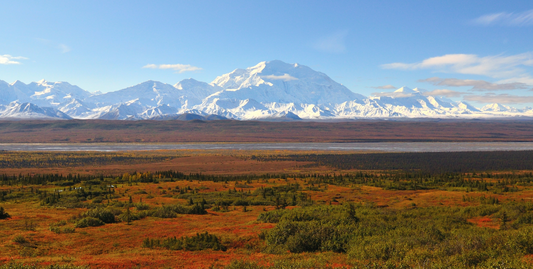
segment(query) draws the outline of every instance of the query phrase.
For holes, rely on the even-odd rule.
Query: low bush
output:
[[[187,206],[179,205],[171,205],[167,206],[164,206],[150,210],[148,214],[146,214],[154,217],[165,218],[173,218],[177,217],[178,214],[196,214],[198,215],[207,214],[207,211],[200,205]]]
[[[20,235],[17,235],[11,240],[16,243],[23,244],[28,242],[27,240],[24,236]]]
[[[368,261],[380,266],[370,268],[385,268],[416,267],[425,268],[428,263],[437,268],[527,268],[522,262],[522,257],[533,254],[533,229],[528,203],[509,202],[503,204],[474,206],[462,208],[449,208],[437,207],[396,209],[371,207],[353,204],[348,206],[321,206],[264,212],[258,217],[258,221],[278,223],[274,228],[263,232],[260,236],[267,245],[266,252],[275,253],[283,253],[288,251],[296,253],[326,251],[345,253],[355,261]],[[505,229],[490,229],[478,227],[467,221],[466,216],[471,217],[487,216],[488,211],[493,218],[506,218],[511,225]],[[362,262],[360,268],[369,268]],[[499,263],[507,266],[496,266]]]
[[[144,210],[149,210],[150,208],[151,207],[147,204],[141,203],[138,203],[134,204],[135,208],[139,211]]]
[[[191,237],[187,237],[187,236],[179,238],[173,237],[174,238],[156,239],[145,238],[142,244],[142,247],[149,248],[164,248],[172,250],[180,250],[197,251],[207,249],[226,251],[227,249],[222,243],[221,245],[220,239],[216,236],[206,232],[201,234],[197,234]]]
[[[89,217],[85,217],[78,221],[75,226],[78,228],[92,227],[101,226],[105,224],[104,222],[97,218]]]
[[[114,212],[109,209],[101,208],[93,208],[95,209],[91,209],[86,212],[82,214],[82,217],[89,217],[98,219],[105,223],[112,223],[116,222],[115,217],[115,213],[121,213],[121,211],[115,212]]]

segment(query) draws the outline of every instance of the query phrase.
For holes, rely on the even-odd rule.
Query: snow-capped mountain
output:
[[[28,103],[23,103],[13,102],[9,105],[4,107],[4,111],[0,113],[0,118],[3,119],[73,119],[61,111],[48,107],[42,108],[34,104]]]
[[[186,79],[174,85],[167,84],[155,81],[148,81],[117,91],[93,96],[87,99],[88,102],[100,105],[110,105],[128,102],[133,100],[137,100],[144,105],[154,107],[164,105],[175,107],[193,106],[202,103],[202,99],[222,89],[218,87],[210,85],[204,82],[200,82],[193,79]]]
[[[306,66],[295,64],[289,64],[279,61],[273,61],[269,62],[262,62],[253,67],[245,69],[237,69],[230,73],[217,77],[211,84],[223,88],[224,90],[208,97],[208,100],[216,98],[221,99],[238,99],[242,100],[243,96],[261,103],[291,103],[316,104],[316,105],[341,103],[341,102],[366,97],[355,93],[333,80],[323,73],[315,71]]]
[[[335,119],[376,118],[401,117],[416,118],[423,117],[436,118],[522,116],[533,116],[533,108],[518,109],[498,104],[488,105],[480,109],[464,102],[456,102],[444,97],[430,96],[423,90],[403,87],[389,93],[381,93],[376,96],[367,97],[353,92],[333,80],[325,74],[299,64],[288,64],[281,61],[262,62],[246,69],[238,69],[215,78],[210,84],[192,79],[183,80],[173,85],[155,81],[148,81],[117,91],[105,93],[91,93],[66,82],[48,82],[44,80],[27,84],[17,81],[10,84],[0,80],[0,118],[33,118],[135,120],[146,119],[207,119],[269,120]]]
[[[482,107],[481,110],[481,111],[488,112],[518,112],[518,109],[508,106],[497,103],[493,103]]]
[[[2,81],[0,83],[0,102],[4,103],[9,103],[14,101],[23,102],[29,102],[41,106],[54,106],[56,107],[66,103],[70,102],[70,99],[77,99],[81,100],[85,99],[92,94],[74,85],[72,85],[66,82],[48,82],[43,79],[37,82],[33,82],[29,84],[25,84],[19,81],[9,84]]]
[[[416,88],[412,89],[406,87],[402,87],[386,96],[372,97],[369,99],[374,102],[366,102],[361,113],[367,116],[375,116],[376,112],[379,112],[381,116],[398,117],[444,117],[452,115],[465,115],[478,113],[478,109],[466,103],[460,102],[456,102],[444,97],[438,97],[428,96],[422,91]],[[357,105],[351,104],[348,108],[358,107]]]

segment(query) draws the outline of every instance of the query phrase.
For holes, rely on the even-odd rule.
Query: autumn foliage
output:
[[[172,169],[101,174],[97,173],[75,174],[18,173],[0,175],[0,265],[22,268],[42,267],[60,265],[66,268],[129,268],[136,267],[165,268],[172,267],[195,268],[345,268],[405,268],[430,266],[444,268],[510,268],[531,266],[528,259],[533,253],[533,175],[531,171],[513,170],[456,171],[409,169],[354,169],[356,163],[344,170],[334,166],[345,156],[348,161],[357,157],[346,155],[303,156],[289,155],[267,156],[245,154],[231,157],[261,163],[284,161],[304,163],[305,170],[293,169],[271,173],[241,173],[227,174],[186,173]],[[148,153],[132,154],[134,162],[149,164],[153,161],[145,156],[158,156]],[[448,155],[433,157],[443,161]],[[107,155],[94,155],[105,160]]]

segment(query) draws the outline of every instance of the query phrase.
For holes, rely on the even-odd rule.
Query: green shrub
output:
[[[104,222],[97,218],[91,217],[85,217],[77,222],[76,224],[76,228],[95,227],[104,225]]]
[[[150,208],[151,207],[147,204],[141,203],[138,203],[134,204],[135,208],[139,211],[144,210],[149,210]]]
[[[267,223],[278,223],[283,215],[288,211],[284,210],[273,210],[275,211],[270,211],[261,213],[258,218],[258,221],[261,221]]]
[[[164,207],[160,207],[151,211],[151,216],[161,218],[173,218],[177,217],[177,213],[174,211],[172,207],[168,206],[162,206]]]
[[[237,199],[239,200],[235,200],[233,203],[234,206],[249,206],[250,204],[249,202],[243,199]]]
[[[158,208],[150,210],[150,215],[154,217],[167,218],[173,218],[177,217],[177,214],[207,214],[207,211],[200,205],[187,206],[179,205],[168,205],[170,206],[165,206]]]
[[[92,200],[92,204],[93,203],[99,204],[103,202],[103,198],[102,196],[98,196],[96,197]]]
[[[53,233],[59,234],[61,233],[61,229],[59,227],[51,226],[50,227],[50,231],[55,232]]]
[[[256,262],[240,261],[242,260],[233,261],[228,265],[223,268],[228,269],[289,269],[305,269],[328,268],[340,268],[336,267],[315,260],[295,259],[281,259],[279,260],[275,260],[272,265],[268,266],[261,265]],[[376,267],[362,267],[365,268],[378,268]],[[394,267],[386,267],[389,268],[396,268]],[[345,267],[340,267],[341,268]]]
[[[17,235],[11,240],[16,243],[23,244],[28,242],[27,240],[24,236],[20,235]]]
[[[173,237],[174,238],[157,239],[153,239],[147,238],[143,240],[142,247],[149,248],[164,248],[174,250],[180,250],[197,251],[207,249],[211,249],[215,250],[226,251],[227,248],[222,244],[217,236],[205,232],[201,234],[197,234],[191,237],[187,237],[187,236],[179,238]]]
[[[111,210],[102,208],[94,208],[96,209],[91,209],[86,212],[81,216],[84,217],[90,217],[98,219],[105,223],[112,223],[116,222],[115,218],[115,214]]]
[[[64,227],[66,228],[63,228],[62,233],[73,233],[75,232],[75,228],[68,227]]]
[[[403,258],[408,250],[410,250],[409,246],[383,237],[373,237],[369,240],[365,240],[359,241],[350,245],[350,249],[349,256],[361,260],[377,260],[386,261],[393,258],[395,259],[399,259]]]

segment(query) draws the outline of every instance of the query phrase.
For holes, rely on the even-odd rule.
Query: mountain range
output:
[[[385,96],[368,97],[355,93],[333,80],[325,74],[300,64],[289,64],[277,61],[263,62],[245,69],[237,69],[214,79],[210,84],[192,79],[185,79],[174,85],[167,84],[156,81],[148,81],[117,91],[105,93],[91,93],[66,82],[50,82],[43,80],[26,84],[19,81],[10,84],[0,80],[0,119],[96,119],[119,120],[140,120],[144,119],[165,120],[173,119],[182,120],[200,119],[205,120],[230,119],[241,120],[279,120],[286,121],[306,119],[311,120],[403,117],[408,118],[475,118],[486,117],[533,116],[533,108],[518,109],[499,104],[493,104],[477,108],[465,102],[458,102],[439,96],[431,96],[422,90],[403,87]]]

